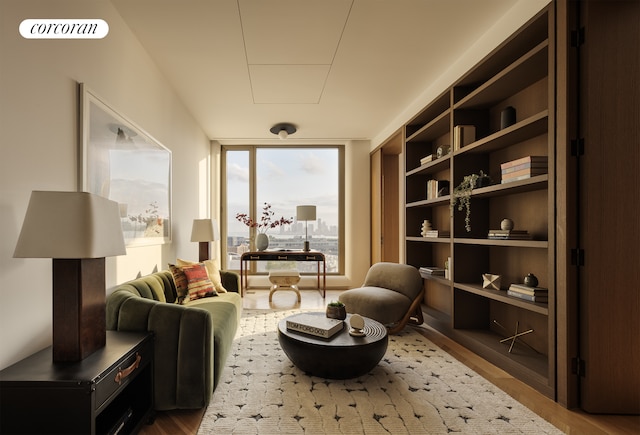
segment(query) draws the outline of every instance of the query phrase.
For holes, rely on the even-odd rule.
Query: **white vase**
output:
[[[259,251],[263,251],[267,249],[269,244],[269,240],[267,235],[263,233],[258,233],[255,240],[255,245],[257,250]]]

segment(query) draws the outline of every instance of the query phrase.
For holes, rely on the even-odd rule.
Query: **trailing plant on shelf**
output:
[[[471,193],[474,188],[484,186],[490,182],[490,177],[482,171],[478,174],[472,174],[465,176],[459,185],[455,187],[451,196],[451,208],[455,208],[456,204],[459,211],[466,209],[465,222],[465,228],[467,232],[471,232]]]

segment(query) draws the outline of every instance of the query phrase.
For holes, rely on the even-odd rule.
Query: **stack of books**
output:
[[[424,277],[435,276],[444,276],[445,272],[445,269],[437,267],[429,266],[431,267],[420,267],[419,270],[420,274]]]
[[[532,302],[544,303],[548,303],[548,289],[544,288],[536,287],[530,287],[523,284],[511,284],[507,292],[508,295],[514,297]]]
[[[545,174],[548,172],[548,156],[528,156],[501,164],[502,183],[506,183],[530,178],[534,176]]]
[[[532,238],[527,230],[508,230],[496,229],[494,230],[489,230],[488,235],[488,239],[507,240],[529,240]]]
[[[432,229],[433,230],[429,230],[424,233],[424,237],[431,238],[445,237],[449,237],[450,233],[451,232],[447,231]]]
[[[455,125],[453,134],[454,152],[465,146],[475,141],[476,139],[476,130],[475,126],[471,125]]]
[[[427,181],[427,199],[432,199],[449,194],[449,180],[437,180],[433,179]]]
[[[323,338],[330,338],[343,329],[343,321],[338,319],[328,318],[322,315],[306,314],[305,313],[293,316],[287,319],[286,324],[287,329]]]
[[[434,158],[435,157],[434,154],[431,154],[424,157],[420,160],[420,164],[423,165],[432,161]]]

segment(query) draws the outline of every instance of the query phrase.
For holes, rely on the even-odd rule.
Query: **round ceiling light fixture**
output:
[[[287,138],[291,134],[296,133],[297,129],[293,124],[289,123],[279,123],[271,127],[270,132],[278,136],[283,140]]]

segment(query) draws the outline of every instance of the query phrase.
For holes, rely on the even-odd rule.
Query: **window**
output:
[[[241,254],[250,250],[253,231],[235,218],[238,213],[245,213],[258,220],[264,203],[270,204],[276,219],[282,217],[293,220],[293,224],[268,229],[269,249],[302,249],[307,231],[311,249],[325,253],[327,265],[327,273],[340,274],[344,273],[343,201],[344,195],[343,159],[344,153],[343,147],[333,146],[283,147],[261,146],[245,147],[222,147],[223,209],[223,245],[224,267],[233,270],[239,270]],[[297,205],[316,205],[316,221],[296,222],[296,209]],[[300,262],[297,266],[301,272],[315,273],[315,262]],[[251,265],[257,269],[252,272],[266,272],[269,263],[259,262]]]

